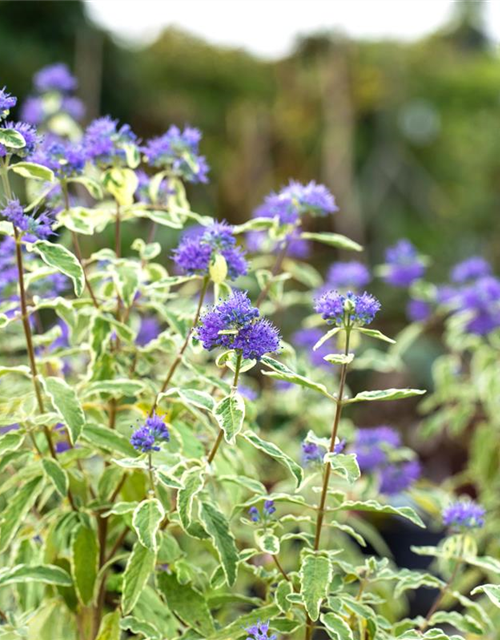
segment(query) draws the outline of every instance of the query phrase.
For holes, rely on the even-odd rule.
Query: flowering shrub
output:
[[[488,610],[500,601],[500,562],[486,553],[489,515],[482,506],[420,480],[420,464],[394,428],[356,429],[352,417],[357,404],[406,399],[424,394],[418,389],[351,390],[349,370],[400,366],[394,342],[374,327],[383,311],[377,298],[364,290],[372,277],[360,262],[341,263],[330,270],[325,284],[312,266],[295,261],[313,241],[338,249],[360,251],[361,246],[339,234],[307,231],[315,219],[338,211],[333,197],[324,185],[293,183],[268,197],[249,222],[235,227],[190,210],[185,185],[209,180],[200,131],[171,127],[163,136],[144,142],[128,127],[106,116],[95,121],[82,133],[68,118],[67,99],[77,84],[65,67],[58,65],[41,71],[34,82],[41,115],[29,123],[8,121],[17,101],[4,88],[0,93],[0,172],[2,180],[0,279],[1,368],[0,637],[78,640],[119,640],[123,638],[218,640],[331,637],[335,640],[441,640],[492,632]],[[478,342],[486,327],[500,321],[494,301],[497,280],[476,264],[458,274],[446,303],[452,318],[467,311],[462,323]],[[414,547],[415,553],[436,558],[434,573],[399,568],[391,559],[376,523],[390,519],[443,532],[439,547]],[[430,308],[438,302],[421,283],[426,264],[410,243],[401,243],[388,253],[384,278],[398,287],[411,285]],[[423,586],[436,591],[427,615],[404,617],[407,594]],[[109,225],[114,227],[114,246],[83,255],[79,237],[100,235]],[[280,335],[280,311],[294,311],[301,304],[304,325],[294,322],[292,334],[297,350]],[[154,240],[158,225],[182,235],[172,255]],[[139,235],[130,246],[123,246],[122,225],[132,225]]]

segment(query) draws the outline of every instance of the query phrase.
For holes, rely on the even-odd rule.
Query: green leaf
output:
[[[360,392],[357,395],[350,399],[344,400],[344,404],[350,404],[365,401],[387,401],[406,398],[425,394],[426,390],[414,389],[400,389],[390,388],[383,390],[376,390]]]
[[[327,453],[324,457],[325,462],[330,463],[333,473],[342,477],[351,484],[358,480],[361,474],[357,460],[356,454]]]
[[[99,550],[96,533],[93,529],[82,524],[80,524],[73,534],[71,546],[71,568],[76,592],[82,604],[89,605],[93,600],[95,584],[98,571]]]
[[[103,191],[101,186],[98,181],[94,179],[87,176],[80,176],[78,177],[73,177],[68,179],[68,183],[69,182],[80,184],[84,186],[92,197],[97,200],[102,199],[103,195]]]
[[[61,466],[58,461],[52,458],[43,458],[42,463],[45,472],[48,477],[61,497],[66,497],[68,493],[69,481],[67,473]]]
[[[13,129],[6,129],[0,128],[0,143],[6,146],[13,149],[20,149],[26,146],[25,138],[19,133]]]
[[[333,568],[330,560],[327,556],[309,553],[303,557],[299,575],[301,587],[301,593],[304,605],[312,621],[316,621],[319,616],[321,604],[323,600],[328,594],[328,588],[333,575]]]
[[[75,392],[63,379],[54,377],[41,377],[41,381],[45,392],[49,397],[56,411],[68,429],[72,445],[76,443],[82,431],[85,421],[85,415]]]
[[[99,632],[95,640],[120,640],[121,635],[120,618],[120,613],[118,610],[106,614],[99,625]]]
[[[187,533],[191,523],[191,517],[194,499],[197,494],[203,489],[204,483],[203,470],[199,467],[195,467],[186,471],[182,476],[181,481],[183,488],[178,492],[177,505],[179,516],[182,526]]]
[[[54,175],[53,171],[46,167],[35,163],[22,161],[11,166],[10,169],[23,177],[37,180],[41,180],[45,182],[54,182]]]
[[[33,565],[21,564],[0,570],[0,588],[10,584],[21,583],[21,584],[34,582],[57,585],[66,587],[71,586],[72,582],[70,575],[60,567],[48,564]]]
[[[333,233],[328,233],[326,232],[322,233],[302,232],[300,236],[304,239],[316,241],[325,244],[329,246],[347,250],[362,251],[363,247],[354,241],[342,235]]]
[[[19,449],[22,445],[24,440],[24,434],[20,433],[16,431],[12,431],[0,436],[0,456],[10,451],[15,451]]]
[[[206,530],[210,537],[219,556],[226,579],[229,586],[233,585],[236,579],[236,569],[239,556],[235,543],[234,537],[230,531],[228,523],[224,515],[211,504],[206,502],[201,502],[200,516]]]
[[[261,363],[273,370],[271,372],[263,371],[263,374],[275,379],[283,380],[290,383],[295,384],[315,390],[330,398],[331,396],[324,385],[313,381],[301,375],[296,373],[280,362],[269,356],[265,356],[261,358]]]
[[[136,295],[139,285],[139,271],[136,263],[129,261],[121,261],[117,264],[115,264],[111,270],[118,294],[124,303],[126,307],[130,307]]]
[[[7,549],[15,535],[18,529],[24,521],[27,515],[35,503],[43,487],[44,481],[43,475],[33,479],[17,491],[9,501],[7,506],[1,514],[2,518],[0,525],[0,554]]]
[[[335,510],[347,510],[380,513],[404,517],[420,527],[425,528],[425,525],[419,515],[410,507],[396,507],[389,505],[384,505],[374,500],[360,501],[354,501],[348,500],[339,505],[331,508]]]
[[[484,584],[486,585],[481,585],[472,590],[471,594],[475,595],[478,593],[484,593],[489,599],[496,607],[500,608],[500,586],[492,584]]]
[[[277,445],[263,440],[253,432],[248,430],[241,435],[254,447],[264,452],[271,457],[284,466],[292,473],[296,480],[297,488],[303,482],[303,471],[302,467],[280,449]]]
[[[145,384],[139,381],[124,379],[116,379],[112,380],[99,380],[86,385],[83,395],[87,396],[99,393],[105,393],[109,394],[114,398],[118,398],[126,396],[138,396],[145,388]]]
[[[431,625],[444,624],[450,625],[465,633],[471,633],[481,635],[484,633],[484,628],[476,619],[469,615],[460,613],[456,611],[438,611],[430,618],[429,623]]]
[[[134,171],[130,169],[121,167],[114,167],[106,171],[103,176],[103,183],[108,192],[113,196],[118,204],[124,206],[130,206],[133,202],[133,197],[138,185],[138,178]]]
[[[361,333],[370,337],[392,344],[396,344],[396,341],[384,335],[384,334],[377,330],[360,327],[356,329]]]
[[[290,609],[292,605],[287,597],[293,593],[293,587],[290,581],[285,580],[279,583],[275,591],[275,597],[276,603],[280,609],[283,613],[287,613]]]
[[[157,541],[157,535],[161,522],[165,516],[165,512],[161,503],[156,499],[149,499],[140,503],[134,512],[132,522],[133,526],[142,545],[152,551],[156,552],[158,548]]]
[[[118,452],[126,456],[137,457],[137,453],[130,443],[129,439],[124,436],[115,430],[112,430],[106,427],[91,423],[86,423],[82,435],[82,439],[93,445],[104,449],[114,453]]]
[[[336,327],[332,329],[331,329],[318,340],[313,347],[314,351],[318,350],[324,343],[332,337],[334,336],[341,331],[344,330],[342,327]]]
[[[169,609],[188,626],[199,632],[205,638],[214,633],[214,623],[207,603],[203,595],[189,585],[179,583],[178,578],[174,575],[163,572],[157,577],[158,587],[165,597]]]
[[[164,398],[168,398],[174,396],[178,397],[182,402],[200,409],[212,412],[214,410],[215,404],[213,397],[209,393],[197,390],[198,389],[183,388],[171,388],[167,392],[159,394],[158,403]]]
[[[53,244],[44,240],[38,240],[30,245],[30,249],[38,253],[44,262],[72,280],[75,293],[78,298],[83,292],[85,284],[83,270],[77,258],[67,249],[61,245],[57,244]]]
[[[345,620],[338,615],[332,612],[327,612],[329,613],[321,614],[320,619],[321,623],[325,626],[327,632],[330,638],[334,640],[353,640],[353,635],[351,629]]]
[[[245,415],[245,404],[243,398],[239,393],[235,392],[227,396],[220,401],[215,408],[214,415],[220,427],[223,431],[226,442],[233,445],[235,438],[240,432],[243,426]]]
[[[277,555],[280,550],[280,542],[279,538],[275,535],[268,529],[258,530],[255,533],[255,537],[256,543],[259,549],[265,553],[272,555]]]
[[[355,354],[351,353],[346,355],[344,354],[330,354],[326,355],[323,359],[328,362],[333,364],[344,365],[350,364],[354,359],[354,355]]]
[[[147,582],[154,568],[156,560],[156,554],[145,547],[139,541],[135,543],[126,566],[123,578],[122,609],[124,614],[128,614],[133,609]]]
[[[130,631],[134,634],[141,634],[148,640],[162,640],[162,634],[150,623],[131,616],[127,616],[121,620],[120,624],[121,630]]]

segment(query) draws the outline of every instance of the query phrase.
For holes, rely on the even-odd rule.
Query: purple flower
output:
[[[269,635],[270,628],[269,630],[270,625],[269,621],[265,623],[258,622],[258,623],[247,628],[244,630],[250,635],[245,640],[277,640],[277,635],[275,634]]]
[[[84,147],[77,143],[51,136],[44,139],[41,145],[38,146],[29,158],[29,161],[42,165],[52,170],[56,176],[60,178],[81,175],[85,167],[87,156]]]
[[[19,230],[25,234],[23,238],[29,242],[33,242],[37,239],[46,239],[54,233],[52,230],[53,221],[46,212],[39,214],[37,218],[25,214],[23,208],[20,204],[19,200],[15,199],[9,201],[1,213],[4,217],[15,225]]]
[[[331,351],[331,344],[324,343],[315,352],[313,349],[314,345],[323,337],[323,331],[318,328],[305,328],[299,330],[293,334],[292,341],[294,345],[305,350],[312,364],[316,367],[321,367],[329,370],[331,365],[324,360],[324,356],[328,355]]]
[[[411,299],[408,303],[406,308],[406,312],[408,317],[411,321],[418,322],[424,322],[430,317],[432,313],[432,309],[431,305],[427,302],[423,300],[417,299]]]
[[[73,96],[67,96],[62,99],[61,105],[61,110],[69,115],[73,120],[78,121],[82,120],[85,115],[86,110],[84,105],[82,101],[78,98]]]
[[[388,248],[386,252],[386,272],[383,279],[389,284],[396,287],[407,287],[415,281],[422,277],[425,272],[425,264],[419,256],[416,249],[410,241],[406,239],[401,239],[393,246]]]
[[[133,433],[130,442],[135,449],[144,453],[149,453],[152,451],[160,451],[161,447],[159,445],[163,442],[168,442],[170,438],[169,432],[163,418],[154,413],[153,415],[147,418],[144,424]]]
[[[245,259],[243,250],[236,246],[236,240],[231,226],[224,222],[216,222],[200,231],[196,229],[194,237],[192,232],[185,236],[173,254],[173,260],[182,272],[189,274],[208,275],[210,265],[218,253],[223,256],[227,265],[229,279],[233,280],[247,273],[248,265]]]
[[[251,387],[248,386],[243,384],[240,384],[238,388],[240,394],[248,400],[253,401],[257,400],[258,396],[259,396],[258,392]]]
[[[311,465],[322,464],[324,456],[326,452],[326,448],[312,442],[308,442],[304,441],[301,445],[302,451],[302,462],[304,466]]]
[[[500,326],[500,281],[492,276],[486,276],[479,279],[473,284],[468,286],[460,292],[454,301],[458,306],[457,312],[467,312],[470,317],[466,325],[466,330],[472,334],[485,335],[489,333]]]
[[[51,346],[51,350],[61,348],[65,348],[69,347],[69,328],[66,322],[59,318],[56,324],[61,328],[61,333],[53,342]]]
[[[465,529],[482,528],[484,525],[484,519],[486,512],[484,508],[470,499],[466,498],[454,502],[443,510],[443,521],[444,525],[453,529]]]
[[[9,113],[10,109],[14,107],[17,102],[17,98],[6,92],[5,86],[3,89],[0,89],[0,120],[6,117]]]
[[[0,427],[0,435],[4,435],[12,431],[16,431],[19,430],[19,424],[15,423],[15,424],[8,425]]]
[[[34,150],[37,144],[40,142],[41,138],[39,137],[35,128],[29,124],[24,122],[9,122],[4,123],[3,129],[12,129],[21,135],[25,142],[25,146],[21,148],[12,148],[0,143],[0,157],[4,157],[9,154],[15,154],[20,157],[25,157],[30,155]]]
[[[339,289],[356,290],[364,287],[371,281],[371,276],[366,266],[357,261],[350,261],[348,262],[337,262],[331,265],[327,273],[326,282],[330,288]]]
[[[256,506],[252,506],[249,510],[249,514],[251,521],[256,522],[260,521],[260,513],[257,507]]]
[[[124,160],[126,156],[125,153],[125,147],[135,144],[136,138],[129,125],[123,125],[118,129],[118,120],[114,120],[109,116],[104,116],[93,121],[88,127],[84,134],[83,144],[88,158],[100,165],[104,166],[111,165],[116,160]]]
[[[198,328],[198,337],[202,342],[205,349],[211,350],[217,347],[222,347],[238,350],[245,359],[254,359],[258,360],[266,353],[276,352],[279,348],[280,339],[278,330],[269,322],[259,317],[259,312],[257,308],[253,307],[250,300],[245,292],[234,291],[226,300],[222,301],[201,317]]]
[[[138,333],[136,339],[136,344],[140,346],[146,346],[148,343],[157,338],[160,332],[160,325],[156,318],[153,317],[149,318],[142,318]]]
[[[21,116],[22,120],[32,125],[40,125],[43,121],[45,117],[45,113],[43,104],[43,100],[39,97],[30,96],[23,102],[21,109]]]
[[[293,224],[297,223],[300,217],[308,213],[319,216],[323,216],[338,211],[334,197],[324,185],[319,185],[312,181],[305,185],[295,181],[291,180],[288,186],[284,187],[277,193],[272,193],[266,197],[264,203],[253,212],[254,217],[278,218],[280,225]]]
[[[358,431],[354,445],[354,451],[357,457],[357,461],[361,471],[371,471],[379,467],[387,461],[389,450],[398,448],[402,442],[399,435],[393,428],[386,426],[381,426],[376,428],[362,429]]]
[[[381,484],[380,489],[381,493],[388,495],[396,495],[408,489],[421,475],[421,469],[420,464],[415,460],[410,461],[397,464],[390,464],[381,468]]]
[[[337,291],[331,291],[326,293],[317,300],[314,308],[323,318],[329,324],[335,324],[338,326],[354,324],[360,326],[370,324],[379,310],[381,306],[378,300],[366,292],[360,295],[348,292],[345,296]]]
[[[263,511],[265,516],[269,517],[276,512],[276,509],[274,505],[274,501],[272,500],[266,500],[264,503]]]
[[[71,73],[65,63],[57,63],[45,67],[38,71],[34,77],[34,84],[36,89],[39,93],[43,93],[51,91],[56,91],[62,93],[68,93],[77,88],[77,80]]]
[[[459,263],[452,269],[451,276],[452,281],[460,284],[479,279],[480,278],[491,275],[491,265],[483,258],[479,256],[473,256]]]
[[[248,512],[252,522],[258,522],[262,519],[266,521],[276,512],[276,508],[273,500],[265,500],[262,512],[262,517],[258,508],[255,506],[251,506]]]
[[[199,154],[199,145],[202,135],[199,130],[191,127],[185,127],[183,132],[174,124],[162,136],[150,139],[142,149],[149,164],[156,167],[167,167],[177,176],[194,183],[200,182],[204,183],[208,182],[207,174],[209,170],[205,157]]]

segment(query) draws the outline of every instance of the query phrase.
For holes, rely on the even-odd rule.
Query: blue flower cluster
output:
[[[458,530],[465,529],[482,528],[485,522],[484,518],[486,513],[484,508],[470,499],[461,499],[451,504],[443,510],[443,522],[445,526]]]
[[[406,239],[401,239],[393,246],[388,248],[385,255],[386,261],[384,279],[388,284],[397,287],[407,287],[415,281],[421,278],[425,272],[425,264],[412,243]]]
[[[398,494],[412,486],[421,474],[421,466],[417,460],[390,462],[390,453],[398,449],[401,445],[401,440],[399,435],[393,428],[386,426],[359,430],[353,447],[359,467],[362,472],[369,473],[378,472],[380,479],[380,492],[387,495]]]
[[[305,185],[295,181],[290,181],[289,185],[283,188],[277,193],[272,193],[266,197],[264,203],[254,211],[254,217],[277,218],[280,225],[296,225],[301,217],[308,213],[318,216],[322,216],[333,213],[338,210],[334,197],[324,185],[320,185],[312,181]]]
[[[313,442],[303,441],[301,445],[302,453],[302,462],[303,466],[316,465],[323,464],[323,458],[327,451],[326,447],[325,447]],[[342,453],[346,445],[346,440],[342,440],[334,445],[334,453],[337,454]]]
[[[265,623],[258,622],[258,623],[247,628],[244,630],[250,635],[245,640],[277,640],[277,635],[275,634],[269,635],[270,631],[270,623],[269,621]]]
[[[199,154],[199,144],[203,135],[197,128],[185,127],[183,131],[173,125],[162,136],[151,139],[141,148],[148,163],[153,166],[166,168],[176,176],[184,179],[189,182],[198,183],[205,183],[209,181],[207,176],[209,169],[205,157]]]
[[[41,137],[38,134],[36,128],[25,122],[13,122],[9,121],[4,123],[2,126],[3,129],[13,130],[22,136],[25,142],[24,148],[17,148],[9,147],[8,145],[0,143],[0,157],[5,157],[14,154],[21,158],[24,158],[30,155],[34,150],[36,146],[41,141]]]
[[[227,265],[229,279],[233,280],[247,273],[248,267],[244,252],[241,248],[236,246],[236,240],[231,226],[224,222],[216,222],[193,237],[190,233],[181,242],[178,247],[173,253],[173,260],[182,272],[191,275],[195,274],[208,275],[210,265],[218,253],[223,256]]]
[[[279,332],[270,322],[260,317],[259,310],[253,306],[247,294],[243,292],[235,291],[225,300],[216,305],[200,319],[197,334],[205,349],[211,350],[217,347],[223,347],[240,352],[243,358],[259,360],[264,354],[278,351],[280,343]]]
[[[87,154],[83,145],[66,140],[59,137],[48,135],[34,151],[29,158],[31,162],[36,163],[51,169],[58,178],[64,178],[81,175],[84,170],[87,158]]]
[[[334,324],[338,326],[353,326],[351,325],[363,326],[371,323],[381,306],[378,300],[374,297],[366,292],[360,295],[354,293],[350,291],[346,294],[342,294],[337,291],[330,291],[321,296],[316,302],[315,309],[328,324]]]
[[[483,277],[490,276],[492,271],[491,266],[485,259],[479,256],[472,256],[454,266],[451,273],[451,281],[458,284],[470,283]]]
[[[35,74],[33,81],[36,94],[27,98],[22,106],[21,115],[23,120],[33,125],[40,125],[46,120],[59,114],[66,114],[76,121],[80,121],[85,114],[85,108],[81,100],[72,94],[78,86],[78,82],[64,63],[57,63],[43,68]]]
[[[137,345],[142,346],[146,346],[148,343],[157,338],[161,330],[159,322],[153,317],[148,318],[142,318],[138,333],[135,341]]]
[[[256,523],[262,521],[260,520],[266,521],[276,512],[276,508],[273,500],[265,500],[261,516],[259,509],[255,506],[250,507],[249,512],[248,512],[251,520]]]
[[[170,434],[163,418],[155,413],[147,418],[144,424],[134,432],[130,440],[131,444],[135,449],[144,453],[149,453],[153,451],[160,451],[162,443],[170,441]]]
[[[119,127],[118,120],[114,120],[109,116],[104,116],[93,121],[86,129],[83,140],[83,144],[87,158],[102,167],[110,166],[119,163],[123,164],[126,158],[125,148],[129,146],[135,145],[137,140],[129,125],[125,124]]]
[[[331,289],[349,290],[354,291],[364,288],[371,280],[371,276],[367,267],[363,264],[357,261],[339,262],[332,263],[327,273],[326,280],[326,285]]]
[[[0,121],[8,115],[10,110],[15,106],[17,102],[17,98],[8,93],[7,92],[5,87],[2,89],[0,89]]]
[[[19,231],[23,232],[23,238],[29,242],[33,242],[37,239],[46,239],[53,235],[52,226],[54,222],[50,217],[48,213],[44,212],[35,217],[26,214],[18,199],[13,199],[8,202],[1,212],[4,217],[15,225]]]

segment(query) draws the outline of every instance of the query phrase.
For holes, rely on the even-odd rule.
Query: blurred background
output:
[[[500,36],[500,5],[476,0],[459,2],[369,1],[253,2],[195,1],[142,2],[4,1],[0,2],[0,35],[1,83],[21,99],[30,92],[33,73],[42,66],[57,61],[67,62],[80,80],[79,95],[87,106],[86,121],[106,112],[130,124],[141,138],[161,133],[172,123],[189,123],[203,130],[202,150],[211,165],[211,185],[194,188],[190,194],[194,209],[236,222],[245,220],[268,192],[292,178],[325,182],[336,196],[341,211],[332,221],[336,231],[347,234],[365,245],[368,263],[381,263],[385,247],[402,236],[409,237],[422,252],[433,257],[435,280],[444,279],[451,264],[476,252],[496,262],[500,261],[500,154],[500,64],[497,41]],[[191,22],[196,35],[186,29]]]

